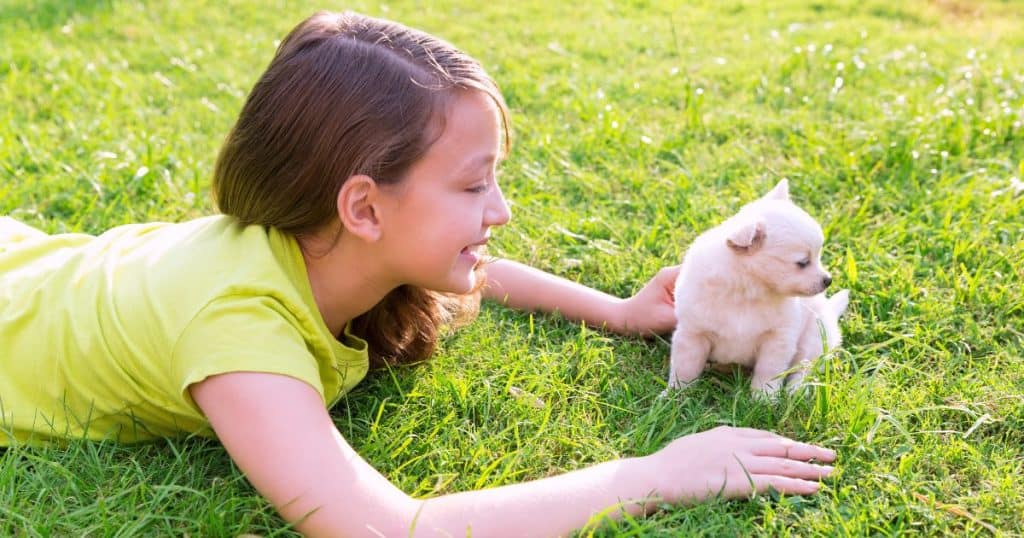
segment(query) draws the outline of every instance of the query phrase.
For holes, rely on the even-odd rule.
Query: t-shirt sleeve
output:
[[[181,334],[172,352],[170,367],[170,374],[187,405],[202,416],[201,411],[191,398],[188,387],[211,376],[231,372],[256,372],[286,375],[310,384],[324,399],[324,391],[316,359],[309,350],[300,332],[291,322],[292,316],[280,303],[270,297],[239,296],[220,298],[208,304],[194,317]]]

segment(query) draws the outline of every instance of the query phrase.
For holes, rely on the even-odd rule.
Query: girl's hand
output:
[[[720,427],[711,430],[679,438],[661,450],[649,456],[648,476],[655,486],[654,490],[665,502],[690,504],[719,495],[725,498],[739,498],[766,492],[770,487],[781,493],[803,495],[816,493],[821,485],[818,481],[828,476],[834,469],[830,466],[814,464],[809,461],[832,462],[836,456],[833,450],[794,441],[770,432],[744,428]]]
[[[680,269],[678,265],[663,268],[637,293],[633,297],[624,300],[618,304],[621,332],[627,334],[638,334],[645,337],[660,334],[670,333],[675,327],[676,322],[674,295],[675,281]]]

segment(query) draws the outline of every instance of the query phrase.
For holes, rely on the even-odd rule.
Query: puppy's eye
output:
[[[809,260],[803,260],[796,263],[796,265],[801,269],[803,269],[809,266],[810,262]]]

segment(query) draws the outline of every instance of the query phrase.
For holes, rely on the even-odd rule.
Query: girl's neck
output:
[[[375,257],[352,245],[352,238],[344,235],[324,254],[323,242],[313,238],[299,241],[313,295],[319,311],[326,325],[333,335],[339,335],[348,322],[371,309],[398,285],[384,278]]]

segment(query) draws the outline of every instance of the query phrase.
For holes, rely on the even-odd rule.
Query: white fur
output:
[[[753,369],[752,389],[755,393],[774,394],[786,383],[791,390],[799,385],[810,363],[824,352],[820,326],[824,329],[828,348],[836,348],[841,342],[838,319],[848,305],[848,290],[843,290],[828,298],[823,294],[830,276],[821,266],[820,257],[823,235],[820,226],[805,212],[790,201],[787,182],[784,178],[773,190],[760,199],[746,205],[732,218],[700,235],[687,251],[675,287],[677,326],[672,339],[671,364],[668,383],[670,388],[682,388],[697,378],[709,361],[713,364],[739,364]],[[803,269],[798,262],[807,262]]]

